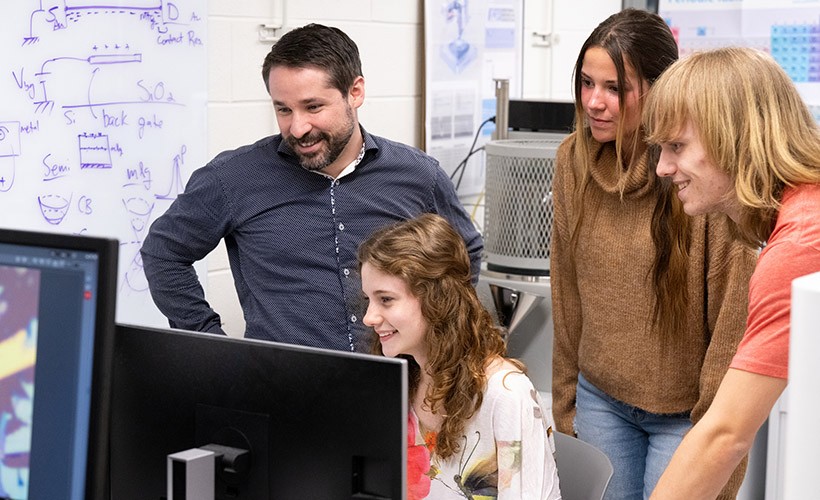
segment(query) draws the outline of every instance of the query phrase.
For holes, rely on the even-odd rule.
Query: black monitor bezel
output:
[[[283,372],[285,366],[304,366],[294,364],[297,360],[305,362],[306,357],[321,357],[350,366],[343,358],[366,358],[369,362],[387,366],[391,377],[399,375],[402,387],[398,406],[383,406],[398,409],[402,434],[394,444],[402,455],[400,467],[400,499],[406,495],[407,386],[407,360],[394,358],[186,331],[118,323],[115,338],[114,395],[112,400],[111,473],[112,494],[140,491],[144,498],[157,498],[158,481],[164,481],[166,477],[157,477],[161,468],[156,457],[183,451],[177,441],[191,442],[182,448],[194,448],[192,413],[203,405],[214,405],[263,416],[272,413],[257,398],[250,402],[249,393],[260,394],[260,388],[267,382],[257,376],[261,367],[282,366],[275,369],[263,370],[268,377],[272,371],[289,380],[305,380],[303,371]],[[158,446],[156,442],[147,443],[155,431],[172,436],[173,444],[162,440],[163,454],[149,448]],[[312,401],[317,393],[307,389],[305,401]],[[320,385],[323,377],[314,377],[308,385]],[[237,383],[250,377],[254,379],[247,387]],[[367,370],[365,363],[356,363],[354,370]],[[375,401],[379,401],[377,394],[371,394]],[[190,431],[191,437],[180,436]],[[360,498],[378,498],[365,495]],[[281,365],[269,363],[277,360]],[[364,419],[359,415],[350,418]]]
[[[98,259],[97,292],[95,314],[95,332],[92,368],[88,445],[86,456],[85,500],[106,500],[109,494],[108,467],[110,416],[110,401],[112,382],[113,352],[115,325],[119,242],[115,239],[95,236],[73,235],[0,228],[0,243],[32,247],[97,253]],[[36,479],[37,471],[30,471],[30,479]],[[35,421],[33,431],[37,433]]]

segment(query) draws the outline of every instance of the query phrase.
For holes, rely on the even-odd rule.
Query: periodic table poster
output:
[[[816,119],[820,122],[820,0],[660,0],[659,13],[670,26],[679,44],[681,58],[695,51],[726,46],[743,46],[752,47],[770,53],[791,77]]]

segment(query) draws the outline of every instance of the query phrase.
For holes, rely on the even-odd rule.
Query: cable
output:
[[[461,183],[464,174],[466,170],[467,163],[470,157],[477,153],[482,152],[485,148],[483,146],[475,150],[471,151],[468,155],[463,161],[461,165],[461,171],[458,180],[455,185],[456,189],[458,189]]]
[[[484,206],[483,200],[485,195],[485,190],[482,190],[479,196],[475,202],[472,210],[470,216],[471,220],[479,232],[483,234],[483,216],[482,219],[482,224],[479,224],[476,218],[479,208]]]
[[[450,175],[450,179],[453,180],[460,170],[460,175],[455,187],[458,189],[464,174],[468,160],[476,153],[484,149],[483,146],[477,150],[474,149],[481,131],[485,125],[491,122],[495,123],[495,116],[492,116],[481,123],[477,130],[472,143],[466,156],[457,166]]]
[[[466,167],[467,162],[471,156],[477,152],[472,148],[474,148],[481,131],[486,124],[490,122],[495,122],[495,116],[494,116],[487,119],[481,123],[477,130],[473,140],[472,144],[469,149],[467,156],[459,163],[450,176],[451,181],[459,171],[462,170],[462,177],[463,175],[463,171]],[[459,183],[460,185],[461,176],[459,179]]]

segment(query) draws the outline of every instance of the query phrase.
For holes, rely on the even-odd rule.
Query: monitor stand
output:
[[[167,460],[167,500],[187,500],[191,499],[208,500],[214,500],[215,494],[215,465],[216,457],[213,451],[195,448],[168,455]]]
[[[220,456],[216,466],[215,489],[215,500],[269,500],[270,467],[269,456],[270,441],[269,440],[270,418],[268,414],[255,413],[197,403],[195,423],[195,444],[198,448],[212,451]]]
[[[194,448],[169,455],[167,459],[167,494],[168,500],[214,500],[228,497],[235,498],[220,483],[225,482],[225,477],[236,479],[230,483],[237,488],[244,486],[238,478],[247,478],[250,468],[250,451],[246,449],[235,448],[217,444],[209,444],[199,448]],[[244,487],[243,492],[247,493],[248,489]],[[221,481],[216,480],[221,477]]]

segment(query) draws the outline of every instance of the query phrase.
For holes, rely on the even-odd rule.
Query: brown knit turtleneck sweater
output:
[[[553,409],[558,431],[572,434],[578,371],[591,383],[617,400],[659,415],[691,411],[692,421],[697,421],[708,408],[745,329],[748,298],[748,283],[756,262],[756,253],[732,238],[726,216],[694,217],[687,283],[680,285],[689,287],[689,328],[673,346],[666,342],[650,323],[653,307],[651,272],[655,251],[649,230],[656,198],[650,183],[647,151],[625,174],[619,175],[614,143],[600,144],[593,141],[591,178],[583,202],[584,215],[575,250],[570,245],[575,211],[572,192],[579,186],[574,161],[575,133],[559,147],[553,191],[555,217],[552,235],[551,278],[554,325],[553,378]],[[739,487],[745,465],[730,481],[727,498]]]

